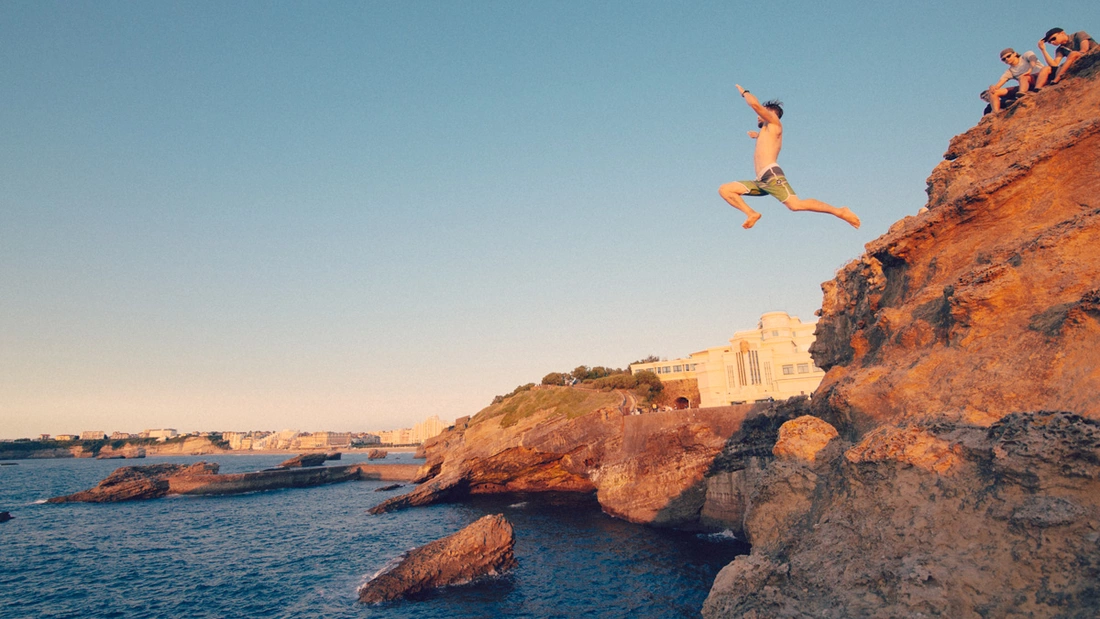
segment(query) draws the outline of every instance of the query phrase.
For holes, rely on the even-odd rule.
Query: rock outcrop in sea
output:
[[[154,499],[169,495],[228,495],[288,488],[298,488],[360,480],[411,480],[418,470],[415,465],[379,465],[362,463],[339,466],[319,466],[280,468],[248,473],[218,474],[219,464],[199,462],[191,465],[164,464],[119,468],[92,489],[49,499],[48,503],[91,502],[111,502]]]
[[[1074,75],[956,137],[929,180],[927,212],[900,221],[822,288],[825,296],[812,355],[827,373],[809,408],[816,421],[795,410],[751,420],[714,463],[702,517],[713,526],[728,526],[752,543],[752,554],[737,558],[718,575],[703,609],[704,617],[897,617],[901,616],[1000,617],[1092,617],[1100,615],[1100,366],[1094,359],[1100,344],[1100,97],[1100,53],[1080,60]]]
[[[398,564],[374,577],[359,590],[359,601],[366,603],[376,603],[414,595],[430,589],[467,583],[486,576],[500,575],[517,565],[513,550],[515,541],[513,527],[501,514],[485,516],[454,534],[412,550]]]
[[[48,503],[89,502],[114,502],[160,498],[169,494],[171,479],[175,477],[216,476],[220,465],[203,462],[199,462],[191,465],[163,464],[118,468],[94,488],[69,495],[48,499]]]

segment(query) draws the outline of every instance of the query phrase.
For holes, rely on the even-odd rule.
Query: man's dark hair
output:
[[[764,107],[769,109],[776,113],[777,117],[781,119],[783,115],[782,102],[779,100],[776,99],[767,101],[762,104]]]
[[[1050,38],[1054,35],[1065,31],[1061,28],[1053,28],[1047,31],[1044,37],[1044,41],[1049,42]]]

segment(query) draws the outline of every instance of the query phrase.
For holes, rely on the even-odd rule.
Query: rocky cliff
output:
[[[816,363],[828,372],[817,393],[818,414],[857,434],[883,423],[933,411],[950,413],[961,420],[987,425],[1012,411],[1067,410],[1091,417],[1100,416],[1100,367],[1093,358],[1100,331],[1100,174],[1100,53],[1083,58],[1077,75],[1025,99],[1001,115],[984,117],[976,127],[952,140],[944,159],[928,180],[928,212],[901,220],[886,234],[866,246],[866,253],[826,284],[813,353]]]
[[[1095,617],[1100,613],[1100,366],[1092,359],[1100,341],[1100,131],[1100,54],[1092,54],[1078,64],[1076,74],[955,138],[928,182],[928,211],[897,223],[826,285],[814,354],[816,364],[828,370],[808,412],[792,409],[755,420],[719,457],[708,481],[704,519],[740,531],[754,547],[719,573],[703,610],[706,617],[851,617],[945,616],[958,617]]]
[[[547,387],[515,395],[475,416],[466,428],[448,432],[425,445],[426,462],[417,480],[424,483],[408,494],[393,498],[370,510],[377,514],[398,509],[460,499],[468,495],[528,491],[596,492],[604,511],[629,521],[666,526],[696,526],[705,496],[705,476],[716,456],[754,410],[753,406],[629,415],[636,405],[627,392],[603,392],[565,387]]]

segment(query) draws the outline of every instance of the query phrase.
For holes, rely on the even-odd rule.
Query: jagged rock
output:
[[[818,453],[828,445],[831,441],[839,436],[835,428],[826,422],[813,416],[805,415],[786,422],[780,427],[777,440],[772,450],[773,455],[780,459],[793,460],[814,463]]]
[[[0,523],[8,521],[14,518],[10,515],[10,512],[4,511],[5,512],[0,512]]]
[[[370,449],[367,454],[368,460],[384,459],[388,456],[388,452],[384,450],[376,449]]]
[[[384,486],[375,489],[374,492],[386,492],[401,488],[404,485],[400,484],[391,484]]]
[[[841,432],[810,460],[785,458],[786,446],[762,456],[758,440],[747,443],[743,456],[723,458],[707,485],[722,501],[715,511],[722,518],[737,518],[753,549],[720,572],[703,608],[704,617],[1100,617],[1100,375],[1093,357],[1100,344],[1100,211],[1100,115],[1100,55],[1083,58],[1076,74],[952,140],[946,159],[930,177],[928,212],[900,221],[827,284],[813,355],[827,373],[812,401],[812,412]]]
[[[313,453],[311,454],[302,454],[287,460],[279,464],[278,467],[284,468],[313,467],[322,466],[328,458],[327,454],[321,453]]]
[[[374,577],[359,590],[359,601],[366,603],[375,603],[410,596],[433,588],[466,583],[485,576],[502,574],[516,565],[513,549],[515,540],[513,526],[500,514],[486,516],[454,534],[411,551],[394,567]]]
[[[945,158],[928,180],[928,213],[902,219],[883,236],[867,244],[865,254],[823,285],[824,297],[812,352],[816,364],[828,371],[815,396],[815,412],[853,439],[881,424],[934,410],[983,426],[1015,411],[1065,410],[1100,418],[1100,378],[1093,355],[1100,337],[1100,222],[1100,182],[1096,156],[1100,146],[1100,52],[1082,58],[1075,75],[1022,101],[1004,114],[985,117],[977,126],[952,140]]]
[[[1031,413],[1009,415],[989,428],[945,421],[885,428],[832,461],[837,470],[806,485],[805,467],[770,466],[761,486],[774,500],[754,503],[755,516],[746,522],[754,557],[740,558],[718,576],[704,608],[704,617],[765,616],[769,617],[934,616],[1096,616],[1100,609],[1100,465],[1100,422],[1068,413]]]
[[[117,469],[92,489],[65,496],[50,498],[48,503],[87,502],[115,502],[133,500],[145,500],[163,497],[169,493],[169,478],[177,475],[200,476],[212,476],[217,474],[219,465],[202,462],[189,465],[169,464],[129,467],[124,467]]]
[[[326,455],[326,461],[337,461],[342,460],[342,452],[334,452]]]

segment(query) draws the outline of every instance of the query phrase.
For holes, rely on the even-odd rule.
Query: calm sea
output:
[[[225,473],[252,471],[277,464],[284,456],[210,456],[148,459],[141,461],[51,460],[19,461],[17,466],[0,466],[0,511],[10,511],[15,519],[0,525],[0,617],[21,618],[265,617],[372,618],[549,617],[696,617],[717,571],[748,547],[726,536],[655,530],[604,516],[592,498],[558,495],[496,497],[372,516],[366,510],[395,493],[373,491],[387,483],[369,481],[223,497],[174,497],[152,501],[114,504],[41,504],[47,498],[89,488],[122,464],[217,461]],[[435,592],[421,599],[368,606],[357,603],[356,589],[401,553],[454,532],[487,513],[503,513],[515,526],[518,567],[505,577]],[[412,463],[411,454],[391,454],[387,461]]]

